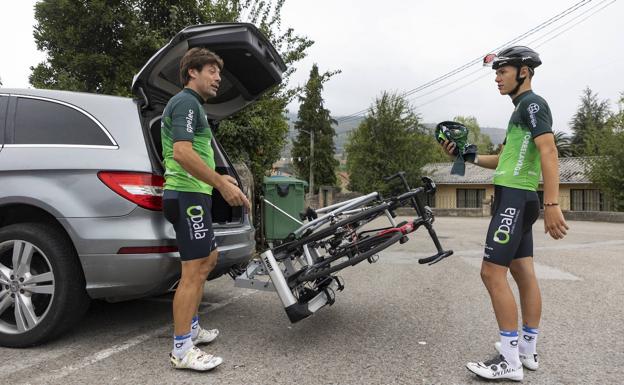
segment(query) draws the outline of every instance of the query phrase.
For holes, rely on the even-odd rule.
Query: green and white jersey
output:
[[[541,161],[539,152],[534,142],[535,138],[540,135],[552,132],[552,117],[550,109],[546,101],[541,97],[529,90],[516,97],[513,101],[515,108],[508,125],[503,151],[500,155],[498,164],[494,176],[493,183],[497,185],[526,190],[536,191],[538,186],[541,174]]]
[[[161,131],[163,154],[165,169],[165,189],[186,192],[197,192],[211,195],[213,187],[206,183],[194,177],[181,167],[173,158],[173,144],[178,141],[190,141],[194,150],[198,153],[200,157],[211,169],[215,169],[214,153],[211,145],[212,135],[205,112],[202,105],[204,101],[198,93],[189,88],[185,88],[170,99],[166,106],[161,119]]]

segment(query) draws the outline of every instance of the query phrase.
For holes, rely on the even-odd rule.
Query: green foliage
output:
[[[624,92],[619,101],[619,111],[611,115],[607,121],[606,128],[607,133],[602,136],[599,141],[599,156],[592,159],[590,171],[590,176],[593,182],[597,183],[607,194],[612,200],[614,209],[618,211],[624,211],[624,108]]]
[[[179,31],[189,25],[219,22],[248,22],[257,26],[273,44],[289,68],[284,75],[284,81],[261,97],[258,102],[223,122],[216,135],[232,160],[244,160],[253,172],[257,192],[263,177],[279,157],[279,150],[283,147],[288,128],[283,116],[286,106],[299,92],[299,88],[288,87],[288,78],[294,70],[293,64],[306,56],[305,50],[312,45],[313,41],[297,35],[292,28],[281,30],[281,11],[285,0],[43,0],[35,5],[36,26],[34,34],[37,47],[47,53],[46,61],[32,68],[30,79],[32,85],[39,88],[49,88],[129,96],[132,78],[152,55]]]
[[[558,151],[558,155],[560,158],[565,157],[569,157],[573,156],[572,146],[570,137],[564,132],[560,131],[554,131],[554,137],[555,143]]]
[[[606,124],[610,113],[608,101],[606,100],[600,101],[588,86],[583,92],[580,106],[570,122],[570,126],[574,134],[572,140],[572,149],[575,156],[592,156],[600,154],[599,146],[606,131]]]
[[[468,128],[469,132],[468,141],[471,144],[476,144],[479,154],[495,154],[495,149],[489,135],[481,133],[480,127],[478,123],[476,118],[472,116],[456,116],[454,120],[461,123]]]
[[[413,110],[406,99],[400,95],[384,92],[375,102],[369,111],[365,119],[356,130],[351,133],[346,149],[348,155],[347,168],[350,174],[350,190],[366,193],[373,191],[390,192],[391,188],[382,178],[400,171],[405,171],[408,182],[412,187],[420,185],[421,170],[424,165],[431,162],[448,160],[439,149],[437,142],[420,124],[419,117]]]
[[[319,74],[318,66],[314,64],[311,70],[309,78],[303,90],[303,94],[299,99],[301,103],[298,114],[298,119],[294,125],[298,133],[296,138],[293,142],[291,153],[295,160],[294,164],[298,177],[304,180],[308,180],[310,173],[310,134],[314,132],[314,140],[313,169],[315,187],[323,185],[337,186],[336,169],[339,163],[334,157],[335,153],[334,142],[335,130],[332,125],[337,123],[330,117],[330,111],[324,107],[322,95],[323,84],[339,71],[327,72]]]

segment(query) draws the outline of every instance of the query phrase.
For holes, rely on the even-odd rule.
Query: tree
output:
[[[30,83],[39,88],[51,88],[129,96],[132,78],[152,55],[180,30],[190,25],[217,22],[245,21],[256,25],[274,45],[289,68],[283,76],[284,80],[281,84],[266,92],[256,103],[224,121],[215,134],[232,160],[242,160],[248,164],[254,175],[256,191],[261,186],[262,178],[278,158],[288,130],[283,114],[287,105],[300,91],[298,87],[288,87],[288,79],[294,70],[293,64],[306,56],[305,50],[314,42],[296,34],[292,28],[281,30],[281,10],[286,0],[44,0],[35,5],[36,26],[34,34],[37,47],[47,53],[46,60],[31,69]]]
[[[339,163],[334,157],[335,153],[334,142],[335,130],[332,124],[336,124],[335,120],[331,118],[329,110],[324,107],[322,95],[323,85],[330,77],[337,73],[336,71],[319,74],[318,65],[314,64],[310,72],[309,79],[304,88],[303,94],[299,99],[301,103],[298,114],[298,119],[295,123],[295,128],[298,132],[291,151],[291,155],[295,159],[294,164],[298,176],[302,179],[308,179],[310,172],[311,133],[313,133],[314,144],[313,167],[314,182],[316,186],[323,185],[335,186],[337,182],[336,177],[336,169]]]
[[[476,118],[472,116],[458,116],[453,119],[467,127],[469,131],[468,142],[477,146],[479,153],[484,154],[494,154],[495,149],[489,135],[481,133],[480,127],[478,123]]]
[[[598,101],[598,95],[593,93],[588,86],[583,92],[580,106],[570,122],[570,126],[574,134],[572,140],[572,149],[575,156],[591,156],[599,154],[600,139],[605,132],[606,123],[610,113],[608,100]]]
[[[569,157],[573,156],[572,147],[570,138],[565,132],[561,131],[554,131],[554,137],[555,143],[558,151],[558,155],[560,158],[565,157]]]
[[[346,146],[347,157],[347,168],[350,174],[350,190],[364,193],[374,191],[388,192],[392,189],[382,178],[400,171],[405,171],[408,182],[412,187],[420,184],[421,168],[426,164],[433,161],[445,161],[449,159],[439,150],[439,146],[432,135],[427,134],[420,125],[419,118],[405,98],[399,95],[384,92],[371,107],[366,117],[354,131],[350,133],[348,142]]]
[[[615,210],[620,211],[624,211],[624,108],[624,93],[622,93],[619,102],[619,111],[611,115],[607,122],[607,133],[601,137],[598,143],[600,144],[598,156],[591,159],[590,166],[590,177],[593,182],[597,183],[612,201]]]

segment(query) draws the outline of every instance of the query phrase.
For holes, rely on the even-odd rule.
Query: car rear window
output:
[[[14,144],[29,144],[82,145],[111,146],[115,145],[105,131],[94,119],[78,109],[71,106],[52,101],[30,98],[18,97],[15,120]]]

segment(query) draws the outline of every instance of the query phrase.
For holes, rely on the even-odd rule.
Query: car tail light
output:
[[[158,211],[162,210],[162,200],[164,180],[162,176],[148,173],[130,172],[102,171],[98,173],[99,179],[107,186],[126,199],[146,209]]]

